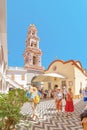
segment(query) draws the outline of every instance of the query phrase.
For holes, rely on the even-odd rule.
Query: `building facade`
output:
[[[27,71],[23,68],[25,67],[8,67],[7,71],[8,81],[9,79],[8,89],[16,87],[17,88],[26,88],[27,84]]]
[[[33,78],[38,75],[44,73],[44,68],[42,66],[42,52],[39,47],[39,39],[37,35],[37,30],[35,26],[36,25],[30,25],[28,29],[28,32],[26,42],[26,47],[23,55],[24,57],[24,67],[8,67],[7,72],[7,76],[12,80],[9,80],[9,83],[11,83],[9,88],[13,86],[13,87],[17,87],[19,85],[20,88],[26,88],[30,83],[31,85],[31,82],[32,78]],[[13,81],[14,83],[11,82]]]
[[[76,61],[72,60],[66,61],[67,62],[60,60],[56,60],[52,62],[49,66],[47,70],[45,70],[45,73],[49,73],[53,72],[58,73],[64,76],[65,78],[60,80],[57,82],[45,84],[45,88],[46,86],[48,90],[49,86],[52,90],[53,89],[55,84],[56,84],[61,87],[61,90],[65,85],[68,89],[70,86],[70,89],[71,87],[74,94],[75,95],[79,95],[79,89],[81,88],[85,88],[87,85],[87,74],[85,69],[83,69],[81,64],[80,61]]]
[[[8,64],[7,48],[7,35],[6,22],[6,0],[0,0],[0,68],[2,71],[2,65],[3,67],[3,71],[5,71]]]
[[[6,82],[4,78],[3,77],[4,74],[6,74],[6,72],[8,64],[8,59],[7,52],[8,54],[7,45],[7,36],[6,21],[6,0],[0,0],[0,92],[7,90],[6,89]]]

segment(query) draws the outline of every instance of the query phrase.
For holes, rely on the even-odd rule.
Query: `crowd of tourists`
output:
[[[29,88],[26,93],[26,94],[30,101],[32,108],[32,113],[31,118],[34,120],[38,119],[39,121],[39,115],[36,110],[37,106],[39,103],[41,99],[48,99],[53,98],[55,103],[55,107],[56,111],[59,116],[62,116],[62,114],[66,116],[66,117],[71,116],[73,115],[71,114],[75,111],[74,110],[73,95],[72,90],[71,88],[67,88],[65,85],[62,89],[57,85],[55,85],[54,88],[54,90],[49,89],[49,90],[40,89],[34,86]],[[84,130],[87,130],[87,87],[83,88],[85,89],[80,88],[79,93],[79,98],[80,98],[84,101],[85,105],[85,107],[82,112],[80,116],[81,117],[81,121],[84,128]],[[65,102],[65,104],[62,103]]]
[[[31,100],[32,104],[31,104],[33,111],[32,119],[34,117],[38,118],[38,116],[35,111],[37,106],[37,105],[41,99],[46,98],[53,98],[55,102],[55,107],[58,113],[61,114],[64,112],[65,112],[67,117],[72,114],[72,113],[74,110],[73,98],[73,94],[71,88],[68,88],[68,91],[66,87],[64,87],[63,86],[62,91],[60,87],[57,86],[59,85],[55,85],[54,88],[54,90],[48,90],[50,91],[46,90],[42,90],[44,89],[39,90],[38,88],[34,87],[30,87],[28,91],[27,92],[27,97]],[[65,100],[65,108],[63,108],[63,100]]]
[[[56,108],[56,111],[57,109],[59,113],[66,112],[66,114],[67,118],[70,114],[71,115],[74,110],[73,98],[73,94],[71,88],[68,88],[68,91],[66,87],[63,87],[62,91],[59,86],[58,88],[57,84],[55,87],[55,89],[54,96]],[[63,98],[65,101],[65,106],[63,111],[63,109]]]

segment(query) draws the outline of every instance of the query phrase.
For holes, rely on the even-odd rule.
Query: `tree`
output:
[[[7,93],[9,94],[0,94],[0,129],[5,130],[12,130],[18,122],[19,122],[22,115],[20,112],[22,105],[23,107],[24,102],[27,102],[28,100],[28,98],[26,96],[26,92],[22,89],[14,89],[12,90],[11,90]]]

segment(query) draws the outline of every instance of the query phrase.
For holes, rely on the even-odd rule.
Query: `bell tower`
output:
[[[42,52],[39,47],[39,39],[37,35],[37,31],[38,32],[34,24],[33,24],[29,26],[27,37],[26,42],[26,48],[24,54],[24,68],[26,68],[28,70],[36,71],[43,72],[43,67],[41,66],[41,62]]]

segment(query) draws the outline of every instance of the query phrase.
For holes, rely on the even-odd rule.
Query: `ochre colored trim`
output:
[[[87,76],[86,70],[84,68],[83,69],[80,61],[68,60],[68,61],[63,61],[63,60],[56,60],[54,61],[50,64],[47,70],[45,70],[45,72],[48,71],[53,63],[54,64],[55,62],[61,62],[62,64],[67,64],[67,63],[70,63],[71,61],[72,65],[73,65],[79,69],[85,76]],[[77,63],[79,63],[80,64],[80,66]],[[81,66],[81,67],[80,66]],[[85,72],[84,71],[85,71]]]

